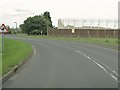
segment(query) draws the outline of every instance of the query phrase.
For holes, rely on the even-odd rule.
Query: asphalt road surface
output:
[[[5,36],[7,37],[16,39],[20,40],[24,40],[32,44],[33,45],[34,53],[33,57],[21,68],[21,70],[12,77],[6,82],[3,84],[3,88],[117,88],[118,86],[118,79],[117,81],[118,73],[118,51],[113,49],[106,48],[85,43],[75,42],[71,42],[55,40],[41,39],[39,38],[37,39],[20,37],[16,36]]]

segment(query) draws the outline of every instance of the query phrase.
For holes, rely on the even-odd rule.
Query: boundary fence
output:
[[[48,30],[48,35],[51,36],[56,36],[71,37],[77,37],[92,38],[118,38],[119,34],[118,36],[119,32],[119,30],[117,29],[51,29],[53,30]]]

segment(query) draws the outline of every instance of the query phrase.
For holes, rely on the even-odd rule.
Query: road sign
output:
[[[8,32],[8,30],[4,24],[3,23],[0,27],[0,33],[4,33]]]
[[[72,29],[72,33],[75,33],[75,29]]]
[[[8,31],[8,30],[4,24],[3,23],[0,27],[0,34],[2,34],[2,52],[4,52],[4,33],[7,33]]]

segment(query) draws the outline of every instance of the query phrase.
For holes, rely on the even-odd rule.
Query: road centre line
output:
[[[108,72],[107,69],[104,68],[107,66],[105,65],[105,67],[101,65],[100,63],[97,62],[88,56],[88,55],[85,54],[82,54],[84,56],[93,61],[96,65],[98,65],[101,69],[103,69],[105,72],[108,73],[112,78],[114,78],[115,80],[118,81],[117,77],[114,76],[114,75]],[[111,71],[114,72],[116,75],[119,75],[115,71]],[[110,69],[110,71],[113,70],[111,68],[107,68]],[[78,51],[75,50],[77,53],[79,53]],[[81,53],[80,54],[81,54]],[[107,67],[108,67],[108,66]]]
[[[109,67],[108,66],[102,63],[96,59],[95,59],[89,56],[88,55],[81,51],[80,50],[76,50],[73,48],[68,46],[62,45],[61,44],[57,43],[58,46],[62,46],[64,47],[72,50],[80,54],[81,54],[96,64],[98,66],[105,71],[108,74],[114,79],[118,82],[118,80],[116,76],[118,76],[117,72],[113,70]],[[114,73],[116,76],[113,75],[112,73]],[[110,72],[112,72],[111,74]],[[53,43],[50,43],[53,44]],[[107,70],[107,69],[109,69]],[[108,71],[108,70],[110,70]],[[109,72],[109,71],[111,71]],[[56,44],[55,44],[56,45]]]
[[[109,74],[110,76],[118,82],[119,82],[118,79],[116,76],[118,76],[117,72],[111,69],[110,67],[108,67],[107,65],[103,64],[104,63],[98,62],[98,60],[90,57],[91,57],[82,52],[82,51],[76,50],[73,48],[72,47],[64,46],[65,47],[75,51],[76,52],[84,56],[96,64],[96,65],[99,66],[101,69],[103,69],[107,74]],[[109,72],[108,70],[110,70],[112,73]],[[116,76],[113,75],[112,73],[114,73]],[[109,69],[107,70],[107,69]],[[63,46],[63,45],[62,45]],[[106,68],[107,68],[107,69]]]
[[[64,45],[58,44],[58,46],[62,46],[70,49],[84,56],[96,64],[97,66],[99,66],[100,68],[103,69],[105,72],[108,73],[109,75],[118,82],[119,82],[118,79],[116,76],[118,76],[117,72],[113,70],[109,67],[108,66],[100,62],[97,59],[95,59],[87,55],[87,54],[84,53],[85,53],[79,50],[75,50],[74,48],[68,46],[64,46]],[[114,76],[112,73],[114,73],[116,76]],[[36,54],[36,50],[35,51],[34,53]],[[19,39],[23,39],[23,38],[19,38]],[[30,40],[30,38],[27,39]],[[33,47],[33,49],[36,49]],[[33,40],[32,38],[31,40]],[[111,74],[110,72],[112,72]],[[107,70],[107,69],[109,69]],[[108,71],[108,70],[110,70]],[[111,71],[109,72],[109,71]],[[13,38],[13,37],[12,37]],[[15,37],[14,38],[15,38]],[[53,44],[53,43],[52,43]]]

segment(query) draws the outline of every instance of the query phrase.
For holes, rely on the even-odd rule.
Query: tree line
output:
[[[43,14],[34,16],[33,17],[29,17],[25,20],[23,24],[20,25],[20,29],[22,30],[22,33],[25,33],[29,35],[32,34],[37,34],[37,35],[41,34],[44,35],[42,34],[47,35],[47,30],[51,28],[53,28],[52,22],[50,14],[50,12],[44,12]]]

